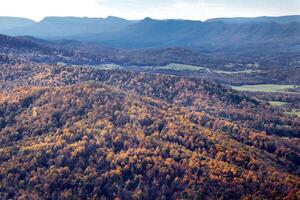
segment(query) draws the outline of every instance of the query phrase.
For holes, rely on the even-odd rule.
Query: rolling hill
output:
[[[35,63],[50,64],[55,64],[60,63],[68,66],[77,65],[91,66],[103,68],[114,66],[118,68],[125,68],[132,71],[143,71],[147,73],[159,73],[199,78],[203,78],[227,85],[264,84],[299,84],[299,71],[298,62],[300,55],[294,48],[289,49],[292,45],[287,50],[280,45],[275,47],[264,45],[264,49],[258,46],[249,48],[230,48],[215,50],[180,48],[136,49],[132,49],[112,48],[94,43],[69,40],[63,40],[51,41],[39,39],[32,37],[13,37],[0,35],[0,62],[4,64],[19,62],[29,64]],[[178,66],[180,70],[174,70],[163,67],[174,64]],[[189,65],[186,71],[180,66]],[[257,64],[252,64],[254,60]]]
[[[0,196],[5,199],[18,198],[41,199],[71,199],[75,197],[83,199],[115,198],[128,199],[152,199],[158,196],[168,199],[186,198],[191,199],[236,199],[251,198],[268,199],[276,197],[290,199],[297,198],[299,187],[299,135],[284,137],[280,137],[267,126],[282,120],[298,133],[299,121],[277,112],[270,107],[233,90],[205,81],[200,80],[122,71],[100,70],[89,68],[67,68],[59,66],[35,65],[14,65],[1,67],[0,97]],[[261,119],[266,124],[264,128],[269,134],[260,130]],[[231,111],[237,114],[227,116],[222,108],[226,108],[226,112]],[[264,115],[257,115],[263,111]]]

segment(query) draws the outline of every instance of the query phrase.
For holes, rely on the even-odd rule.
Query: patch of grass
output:
[[[112,69],[110,70],[115,69],[122,69],[123,67],[119,65],[115,64],[102,64],[94,67],[97,67],[95,68],[102,69]]]
[[[261,72],[260,70],[250,70],[236,71],[228,71],[218,70],[213,71],[220,74],[239,74],[243,73],[244,74],[248,74],[252,73]]]
[[[232,68],[236,65],[232,63],[229,63],[224,66],[228,68]]]
[[[263,85],[252,85],[234,86],[232,87],[233,89],[241,91],[245,91],[262,92],[275,92],[292,93],[298,93],[296,92],[291,92],[287,91],[287,89],[291,89],[295,87],[292,85],[281,85],[269,84],[265,84]]]
[[[295,115],[300,118],[300,111],[296,112],[294,112]]]
[[[207,68],[203,67],[190,65],[182,64],[171,63],[171,64],[164,66],[153,67],[154,69],[163,70],[174,70],[178,71],[187,70],[193,71],[208,70]]]
[[[269,101],[269,103],[273,106],[282,106],[286,104],[287,104],[287,102],[275,101]]]
[[[291,115],[295,115],[300,118],[300,110],[294,110],[290,112],[285,112],[286,114]]]
[[[252,64],[250,63],[251,64],[246,64],[247,67],[258,67],[261,66],[257,63]]]

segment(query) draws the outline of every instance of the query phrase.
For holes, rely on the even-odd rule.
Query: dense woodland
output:
[[[34,64],[16,64],[1,64],[0,77],[0,199],[162,199],[300,199],[300,173],[300,119],[283,113],[268,104],[223,86],[203,80],[116,70],[100,70],[84,67],[64,67],[60,65]]]
[[[158,73],[174,75],[184,77],[200,78],[223,84],[232,85],[259,84],[300,84],[300,65],[299,61],[300,57],[299,51],[263,51],[259,47],[234,49],[209,50],[180,48],[144,49],[137,50],[131,49],[120,49],[108,47],[93,43],[81,42],[69,40],[55,41],[49,41],[28,37],[12,37],[0,35],[0,63],[5,64],[26,63],[30,64],[34,63],[54,65],[58,63],[63,63],[68,66],[76,65],[81,66],[87,65],[91,66],[95,66],[103,64],[117,64],[131,71],[136,71],[150,73]],[[199,68],[199,70],[157,70],[155,67],[167,65],[171,63],[176,63],[192,65]],[[228,73],[224,74],[220,73],[215,73],[214,70],[224,70],[232,72],[247,70],[254,70],[250,73]],[[200,70],[202,66],[212,71],[209,72]],[[257,63],[258,67],[250,67],[246,65]],[[153,66],[154,69],[143,68],[146,66]],[[233,64],[234,67],[228,68],[227,64]],[[269,47],[266,49],[273,49]]]

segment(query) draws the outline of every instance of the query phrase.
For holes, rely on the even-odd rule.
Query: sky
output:
[[[37,21],[41,20],[46,16],[67,16],[90,17],[99,17],[116,16],[128,19],[141,19],[147,17],[158,19],[182,19],[205,20],[210,18],[225,17],[244,17],[267,16],[300,15],[300,0],[0,0],[0,16],[12,16],[29,18]]]

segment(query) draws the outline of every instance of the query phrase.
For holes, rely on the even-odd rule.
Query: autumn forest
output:
[[[0,139],[1,143],[0,166],[0,195],[5,199],[17,198],[22,199],[102,199],[112,199],[118,197],[122,199],[153,199],[159,197],[166,199],[254,199],[270,199],[276,196],[280,198],[295,199],[299,198],[299,134],[300,120],[275,111],[272,107],[228,88],[202,80],[172,77],[167,75],[148,75],[144,73],[137,73],[86,68],[69,68],[58,66],[16,64],[18,65],[3,65],[1,72],[0,120],[1,130]],[[291,136],[283,137],[281,132]],[[284,128],[289,123],[288,129]]]
[[[162,200],[194,199],[199,200],[300,200],[300,16],[282,16],[284,17],[223,18],[204,21],[184,20],[158,20],[150,18],[139,20],[128,20],[116,17],[98,18],[62,17],[47,17],[39,22],[27,19],[0,17],[0,200]],[[109,1],[96,1],[104,4]],[[142,1],[129,1],[133,3]]]

